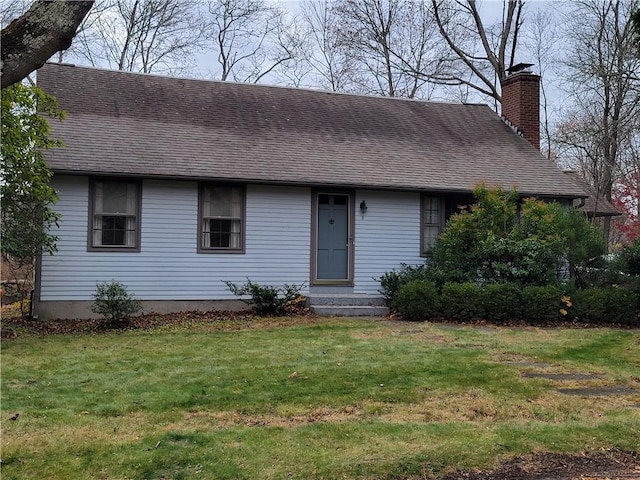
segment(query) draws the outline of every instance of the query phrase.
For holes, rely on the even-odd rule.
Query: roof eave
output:
[[[268,179],[241,177],[234,178],[226,177],[210,177],[191,175],[169,175],[111,172],[92,170],[80,170],[52,168],[53,173],[57,175],[67,175],[101,177],[134,178],[142,178],[160,180],[237,183],[287,186],[310,187],[314,188],[325,187],[348,189],[379,190],[413,192],[429,192],[450,194],[471,195],[474,189],[461,187],[457,188],[450,188],[434,186],[400,185],[384,185],[368,183],[350,183],[307,181],[283,181]],[[584,194],[580,195],[563,193],[542,193],[529,191],[518,191],[521,197],[533,197],[551,199],[565,199],[569,200],[589,197]]]

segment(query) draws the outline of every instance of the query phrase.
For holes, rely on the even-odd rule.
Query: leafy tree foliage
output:
[[[633,243],[623,248],[618,257],[619,259],[616,266],[624,273],[631,276],[640,277],[640,238],[637,238]]]
[[[622,215],[614,220],[615,229],[619,235],[619,242],[624,245],[628,245],[636,239],[640,238],[640,170],[638,170],[621,179],[615,184],[611,203]],[[638,166],[640,169],[640,162]]]
[[[476,203],[468,210],[453,216],[433,252],[435,267],[446,281],[473,282],[479,279],[489,283],[506,281],[519,283],[523,285],[542,285],[558,283],[560,271],[568,265],[572,273],[578,267],[586,265],[591,259],[604,253],[604,242],[599,231],[587,222],[583,215],[572,209],[566,209],[556,202],[548,203],[532,198],[526,199],[520,203],[519,196],[515,190],[505,192],[501,188],[490,189],[480,185],[474,192]]]
[[[49,136],[49,128],[46,118],[36,113],[36,109],[52,118],[63,119],[63,114],[58,108],[54,98],[45,94],[36,87],[23,85],[18,83],[3,89],[1,103],[2,138],[1,153],[2,166],[0,186],[0,199],[2,203],[1,218],[1,231],[2,237],[1,250],[4,267],[14,270],[29,271],[40,252],[54,253],[57,237],[50,233],[51,228],[57,225],[59,217],[50,207],[57,200],[56,193],[49,184],[51,173],[42,157],[42,151],[60,144]]]

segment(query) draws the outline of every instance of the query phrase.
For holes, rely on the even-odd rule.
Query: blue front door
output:
[[[318,208],[317,219],[316,280],[326,280],[345,281],[349,280],[349,214],[350,196],[346,194],[318,194],[317,201]]]

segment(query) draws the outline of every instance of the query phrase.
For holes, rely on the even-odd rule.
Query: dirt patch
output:
[[[562,388],[557,390],[565,395],[586,396],[606,396],[629,395],[633,395],[637,393],[637,390],[623,386],[615,386],[611,387],[592,387],[570,388]]]
[[[547,373],[529,372],[525,372],[521,374],[523,378],[539,378],[552,380],[557,381],[584,380],[596,380],[600,379],[605,376],[601,374],[593,374],[571,373]]]
[[[184,430],[186,425],[195,430],[213,426],[217,428],[224,429],[235,426],[258,427],[273,427],[284,428],[316,423],[344,423],[362,418],[366,413],[359,407],[348,406],[340,409],[334,409],[326,407],[319,407],[304,413],[287,415],[269,414],[257,414],[253,415],[236,411],[214,412],[196,412],[187,414],[181,423],[170,425],[166,430],[180,429]]]
[[[406,336],[415,340],[426,341],[441,344],[447,344],[452,342],[452,337],[447,334],[445,328],[445,333],[439,332],[432,328],[433,324],[429,323],[399,320],[392,318],[387,318],[381,321],[381,323],[388,327],[392,335],[399,336]]]
[[[640,458],[638,452],[626,452],[615,450],[578,454],[539,453],[509,460],[490,471],[475,471],[469,472],[459,471],[443,476],[440,480],[597,480],[636,480],[640,479]]]
[[[549,363],[542,362],[524,361],[520,361],[516,362],[500,362],[508,365],[518,367],[522,367],[543,368],[550,368],[556,366],[556,365]]]

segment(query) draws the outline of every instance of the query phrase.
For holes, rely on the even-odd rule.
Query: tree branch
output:
[[[93,5],[95,0],[80,0],[76,1],[64,0],[37,0],[24,15],[13,21],[1,31],[1,88],[5,88],[22,80],[30,73],[40,67],[55,53],[69,48],[78,27]]]

